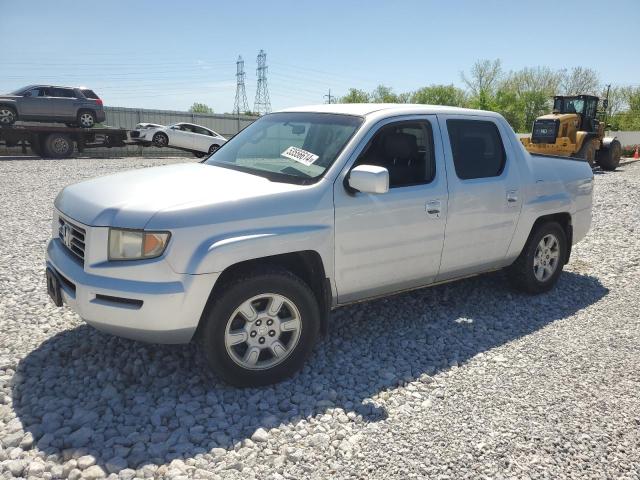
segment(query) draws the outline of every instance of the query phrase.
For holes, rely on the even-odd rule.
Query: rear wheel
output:
[[[603,170],[610,171],[615,171],[619,165],[622,151],[621,143],[617,140],[613,140],[609,145],[607,149],[601,149],[597,154],[597,163]]]
[[[74,143],[70,136],[62,133],[52,133],[47,136],[44,142],[44,152],[47,157],[56,158],[68,158],[73,154],[74,148]]]
[[[576,157],[585,159],[592,167],[595,166],[595,160],[596,150],[593,141],[586,141],[581,148],[577,154]]]
[[[17,119],[17,115],[16,110],[11,107],[7,106],[0,106],[0,125],[12,125]]]
[[[532,233],[520,255],[512,265],[507,268],[508,275],[515,287],[528,293],[536,294],[550,290],[556,283],[563,269],[567,253],[567,240],[563,228],[556,222],[548,222],[538,226]]]
[[[160,147],[164,147],[168,146],[169,140],[168,141],[168,137],[165,133],[161,132],[157,132],[159,133],[154,134],[152,138],[152,141],[155,146]]]
[[[296,276],[285,270],[273,268],[235,279],[216,294],[215,303],[208,309],[202,334],[203,346],[210,365],[226,382],[238,386],[256,386],[270,384],[283,380],[299,370],[310,353],[317,337],[320,323],[320,313],[316,299],[309,286]]]
[[[94,126],[96,122],[96,118],[94,112],[86,110],[83,110],[78,113],[77,119],[77,123],[80,127],[85,128],[90,128]]]
[[[193,154],[196,158],[203,158],[205,155],[205,153],[201,152],[194,151]]]
[[[212,154],[220,148],[220,146],[216,144],[209,146],[208,154]]]

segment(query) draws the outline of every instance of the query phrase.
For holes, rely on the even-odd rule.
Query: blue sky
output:
[[[590,67],[598,70],[603,83],[640,85],[640,34],[628,19],[640,19],[640,0],[585,1],[565,0],[525,2],[507,1],[376,1],[227,1],[223,2],[146,0],[93,2],[81,1],[0,0],[0,23],[4,38],[0,50],[0,91],[6,92],[31,83],[81,84],[95,89],[108,105],[134,107],[185,110],[195,101],[207,103],[217,112],[232,111],[235,92],[236,56],[244,56],[248,103],[253,106],[256,84],[256,57],[260,49],[267,51],[268,82],[273,108],[321,102],[328,90],[340,96],[351,86],[371,91],[380,82],[401,93],[434,83],[461,84],[460,71],[467,71],[476,59],[501,58],[505,71],[539,64],[553,68]]]

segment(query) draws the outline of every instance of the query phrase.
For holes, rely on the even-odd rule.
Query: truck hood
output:
[[[197,163],[186,163],[129,171],[97,178],[68,186],[59,193],[55,201],[56,208],[65,215],[76,221],[89,226],[109,226],[127,228],[144,228],[155,214],[165,209],[174,209],[192,204],[206,205],[227,204],[249,198],[265,197],[300,189],[299,185],[274,182],[262,177],[229,169]]]

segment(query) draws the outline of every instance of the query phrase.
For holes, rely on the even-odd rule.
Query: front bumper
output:
[[[197,275],[176,274],[169,268],[164,260],[160,260],[162,267],[157,269],[162,275],[149,275],[149,265],[144,269],[149,279],[139,280],[96,274],[99,265],[92,267],[90,272],[74,257],[57,237],[48,241],[46,263],[57,275],[60,281],[63,302],[67,304],[89,324],[100,330],[122,337],[154,343],[187,343],[192,339],[213,286],[218,277],[217,273]],[[123,269],[134,268],[123,265]]]

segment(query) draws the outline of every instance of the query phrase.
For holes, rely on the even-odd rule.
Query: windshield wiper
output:
[[[281,183],[285,183],[303,185],[308,184],[310,178],[303,178],[276,172],[254,169],[247,167],[220,162],[208,163],[208,165],[217,166],[258,176],[265,178],[270,181]]]

